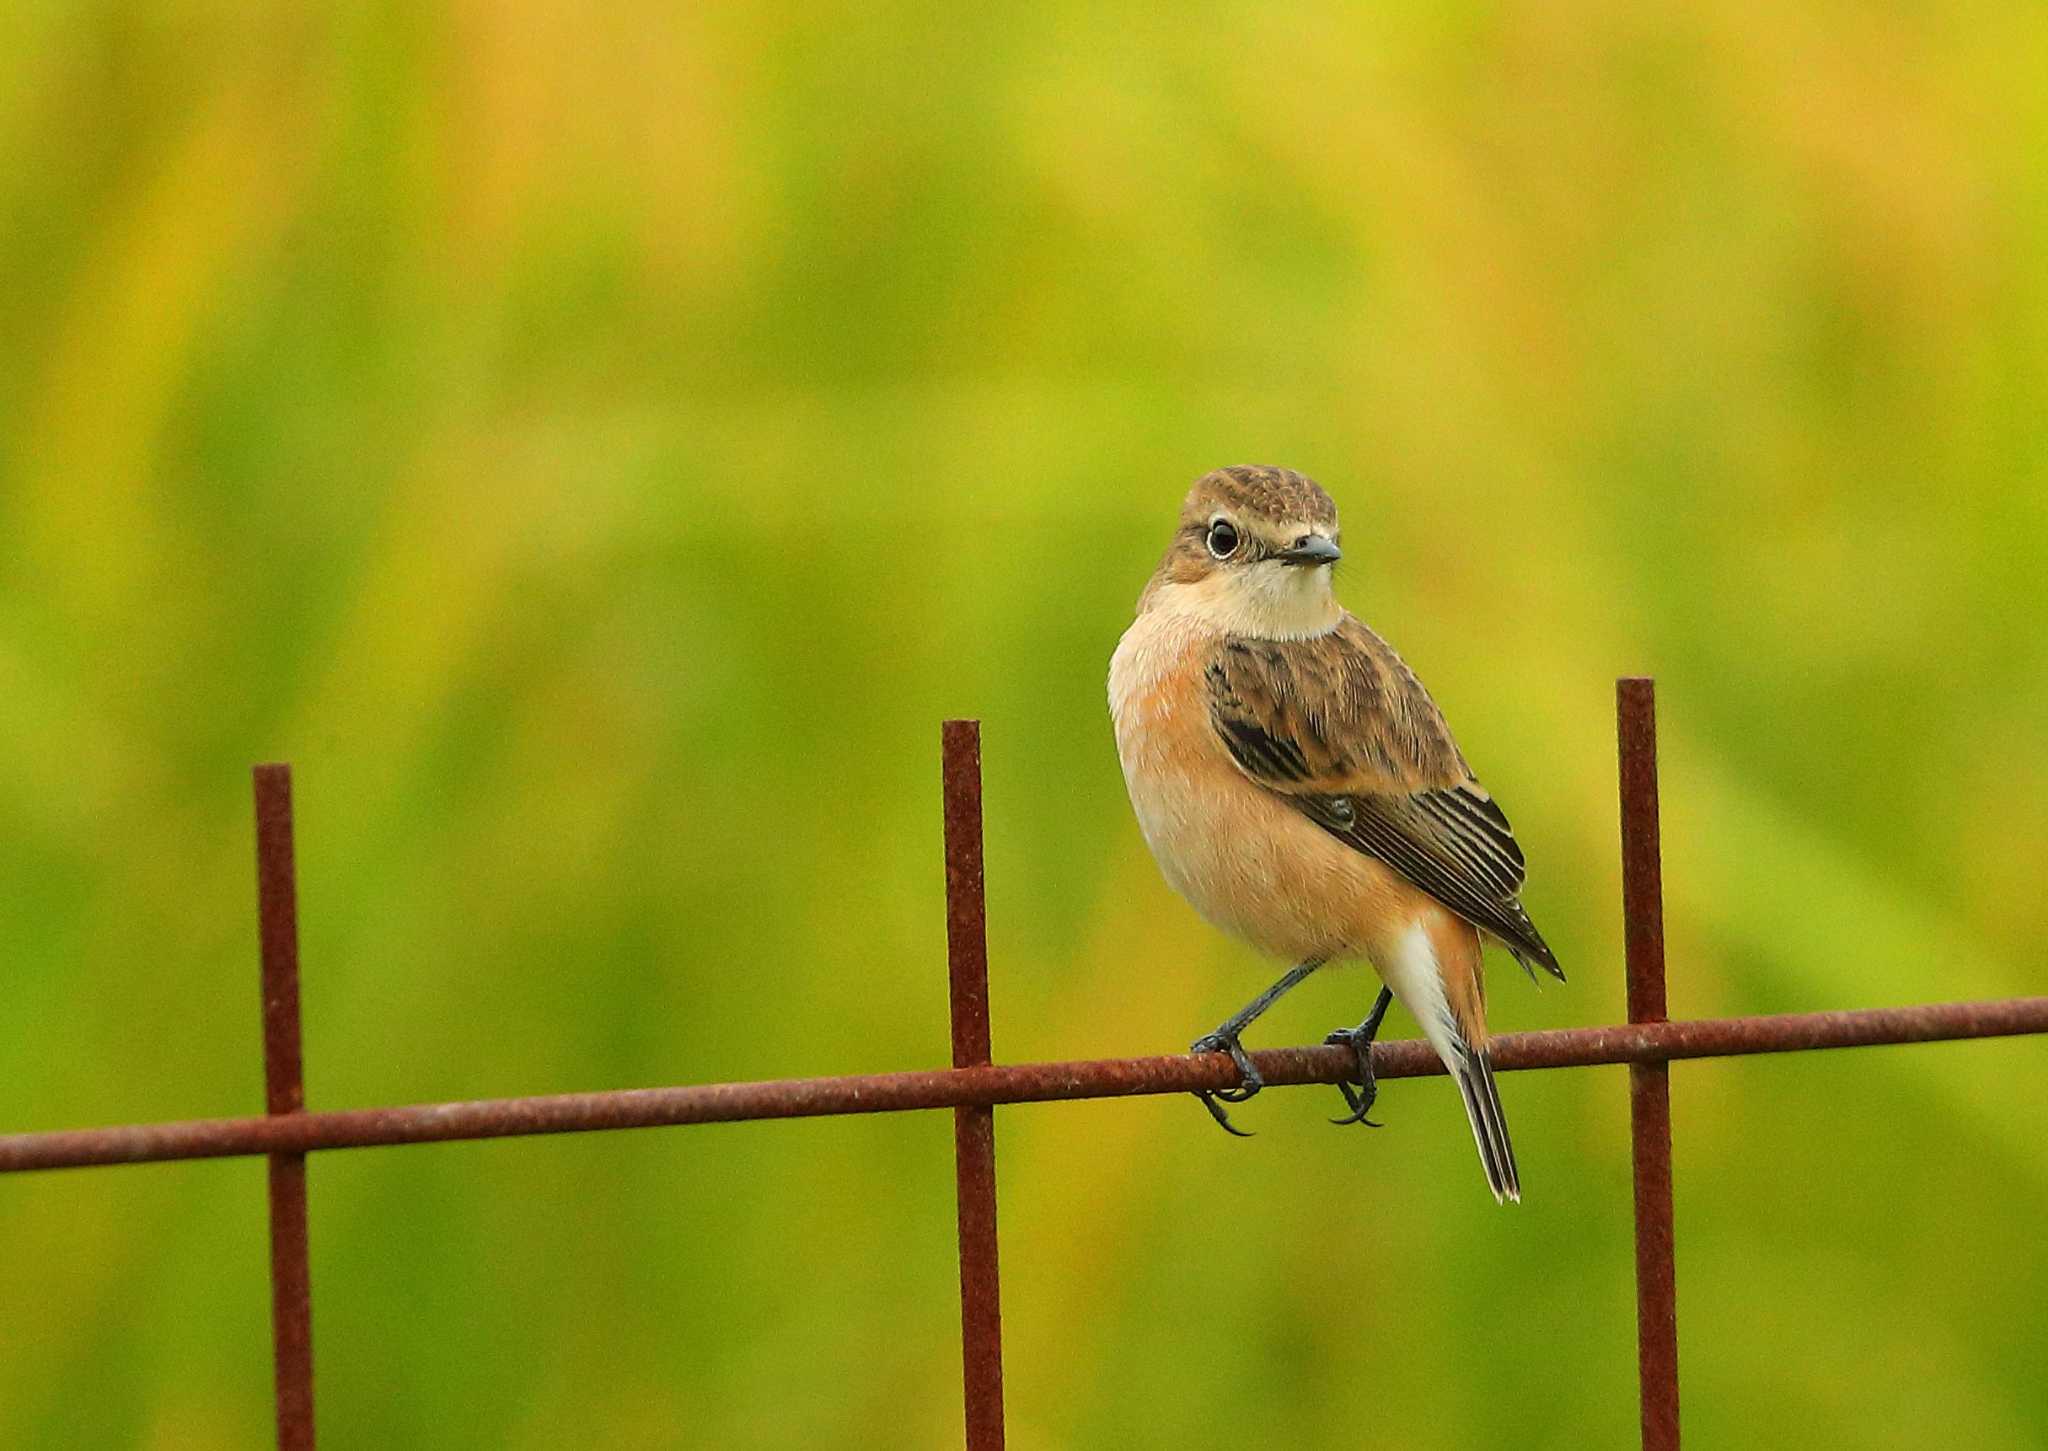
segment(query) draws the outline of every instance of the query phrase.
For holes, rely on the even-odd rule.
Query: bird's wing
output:
[[[1287,799],[1326,832],[1387,865],[1448,908],[1502,941],[1522,962],[1564,977],[1557,961],[1517,898],[1525,877],[1524,859],[1507,817],[1471,773],[1434,702],[1398,655],[1371,630],[1348,614],[1336,631],[1308,639],[1279,642],[1227,636],[1213,648],[1204,673],[1211,723],[1236,764],[1255,782]]]

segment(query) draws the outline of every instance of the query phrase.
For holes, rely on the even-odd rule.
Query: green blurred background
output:
[[[937,722],[984,718],[996,1054],[1013,1060],[1177,1050],[1271,975],[1170,896],[1130,821],[1104,711],[1105,664],[1190,479],[1222,462],[1282,462],[1319,477],[1345,511],[1342,594],[1424,674],[1530,849],[1529,904],[1574,977],[1541,995],[1496,963],[1498,1028],[1601,1024],[1621,1017],[1612,678],[1660,677],[1674,1015],[1874,1005],[2039,991],[2048,906],[2048,428],[2048,21],[2039,7],[1705,3],[1658,16],[1617,0],[1379,7],[770,6],[634,11],[565,6],[10,5],[0,75],[0,1124],[26,1130],[260,1109],[248,764],[297,765],[309,1101],[319,1107],[934,1065],[945,1058]],[[1380,1133],[1325,1128],[1335,1094],[1278,1091],[1240,1113],[1258,1138],[1228,1141],[1184,1098],[1018,1108],[999,1115],[1010,1423],[1018,1447],[1627,1445],[1636,1425],[1624,1077],[1597,1069],[1506,1082],[1529,1201],[1496,1210],[1443,1080],[1390,1085]],[[960,1422],[949,1120],[905,1116],[327,1154],[311,1165],[319,1416],[331,1447],[948,1446]],[[2044,1045],[2016,1041],[1682,1066],[1674,1072],[1684,1395],[1695,1444],[2019,1447],[2048,1441]],[[0,1181],[0,1445],[243,1448],[270,1435],[262,1164],[233,1161]],[[1364,1010],[1371,980],[1349,971],[1302,988],[1254,1038],[1307,1041]]]

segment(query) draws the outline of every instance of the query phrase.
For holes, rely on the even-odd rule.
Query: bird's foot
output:
[[[1344,1117],[1331,1120],[1336,1125],[1362,1124],[1372,1127],[1383,1126],[1367,1116],[1377,1096],[1377,1083],[1372,1064],[1371,1046],[1373,1033],[1362,1027],[1336,1030],[1327,1036],[1325,1043],[1351,1047],[1356,1061],[1356,1080],[1339,1080],[1337,1085],[1344,1097],[1350,1112]]]
[[[1357,1027],[1333,1031],[1324,1041],[1329,1044],[1348,1046],[1354,1054],[1357,1071],[1353,1080],[1339,1080],[1338,1085],[1350,1111],[1346,1117],[1330,1121],[1339,1125],[1361,1123],[1371,1127],[1382,1126],[1366,1117],[1377,1096],[1377,1083],[1372,1064],[1372,1045],[1392,1001],[1391,990],[1383,986],[1369,1015]]]
[[[1235,1128],[1222,1104],[1243,1104],[1257,1095],[1264,1087],[1263,1078],[1236,1034],[1218,1031],[1196,1040],[1190,1047],[1190,1053],[1227,1052],[1238,1069],[1241,1079],[1239,1087],[1211,1090],[1197,1090],[1195,1095],[1218,1125],[1233,1136],[1252,1137],[1249,1132]]]

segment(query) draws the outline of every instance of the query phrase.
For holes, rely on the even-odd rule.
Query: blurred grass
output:
[[[1703,4],[1676,15],[1570,4],[970,12],[915,4],[585,14],[571,7],[15,6],[0,75],[0,790],[0,1121],[19,1129],[254,1110],[259,1101],[246,765],[298,763],[310,1100],[323,1106],[933,1064],[944,1056],[935,722],[985,717],[997,1053],[1013,1059],[1173,1049],[1235,1007],[1267,971],[1169,897],[1130,824],[1103,713],[1103,670],[1187,480],[1219,462],[1285,462],[1319,476],[1346,511],[1345,596],[1425,674],[1532,848],[1531,905],[1575,975],[1540,998],[1501,974],[1501,1027],[1600,1023],[1620,1014],[1610,681],[1638,670],[1662,679],[1674,1012],[1763,1011],[2033,992],[2048,909],[2048,434],[2048,121],[2039,8]],[[1441,1084],[1390,1087],[1384,1133],[1327,1133],[1308,1094],[1261,1101],[1255,1143],[1227,1143],[1185,1103],[1018,1109],[1001,1124],[1010,1410],[1018,1446],[1250,1444],[1627,1445],[1634,1425],[1624,1110],[1616,1074],[1518,1076],[1508,1090],[1531,1202],[1496,1213]],[[958,1432],[947,1124],[931,1117],[331,1155],[312,1167],[321,1421],[334,1445],[950,1445]],[[1701,1444],[2028,1446],[2048,1438],[2038,1201],[2048,1173],[2039,1045],[2018,1042],[1682,1068],[1675,1076],[1687,1427]],[[260,1166],[220,1163],[1,1184],[0,1445],[252,1446],[269,1424]],[[1358,1015],[1368,984],[1347,973],[1276,1009],[1267,1041],[1301,1040]]]

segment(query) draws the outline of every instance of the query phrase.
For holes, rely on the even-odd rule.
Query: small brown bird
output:
[[[1173,539],[1112,659],[1108,686],[1119,755],[1139,825],[1168,882],[1210,921],[1295,966],[1191,1050],[1228,1052],[1240,1070],[1242,1087],[1201,1096],[1218,1123],[1236,1133],[1218,1102],[1242,1103],[1263,1086],[1239,1036],[1272,1002],[1329,960],[1366,957],[1386,984],[1364,1023],[1329,1035],[1358,1055],[1358,1086],[1343,1085],[1352,1122],[1365,1122],[1375,1094],[1369,1048],[1391,998],[1398,995],[1459,1085],[1489,1185],[1497,1200],[1520,1199],[1519,1177],[1488,1056],[1481,943],[1503,944],[1526,969],[1565,975],[1518,899],[1525,861],[1506,816],[1474,777],[1434,702],[1392,647],[1334,600],[1330,569],[1340,557],[1337,511],[1327,493],[1305,475],[1274,467],[1228,467],[1203,476],[1186,498]]]

